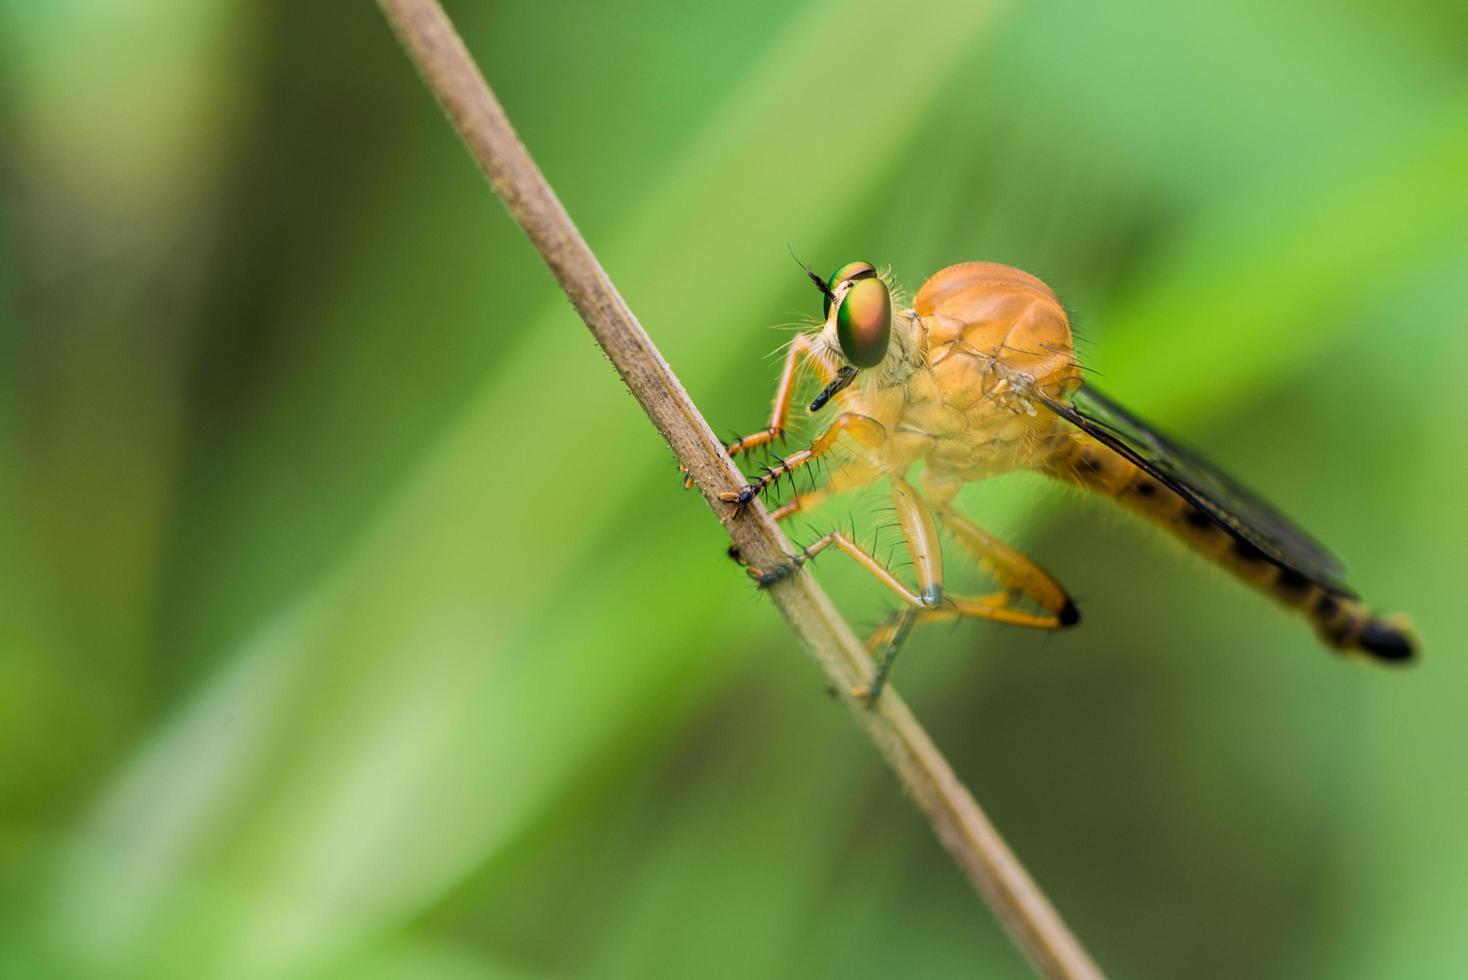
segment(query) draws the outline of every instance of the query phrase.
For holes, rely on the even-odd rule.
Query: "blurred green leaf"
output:
[[[789,632],[721,552],[723,540],[458,146],[371,6],[127,3],[4,4],[0,234],[0,772],[0,973],[118,976],[1028,975],[912,808],[792,653]],[[1464,733],[1452,639],[1468,527],[1456,502],[1468,245],[1461,4],[1158,5],[757,3],[736,6],[455,4],[452,11],[560,194],[704,411],[721,431],[763,419],[778,347],[814,304],[784,245],[820,269],[857,256],[888,264],[909,290],[948,261],[1008,260],[1046,277],[1071,306],[1099,384],[1275,495],[1346,558],[1369,599],[1414,614],[1428,646],[1422,669],[1390,676],[1333,662],[1298,623],[1140,526],[1025,477],[970,489],[963,504],[1056,573],[1083,601],[1085,627],[1056,638],[976,626],[915,636],[898,682],[1078,932],[1116,976],[1456,976],[1468,799],[1451,750]],[[860,625],[884,610],[871,584],[834,561],[816,571]],[[864,500],[817,517],[881,521]]]

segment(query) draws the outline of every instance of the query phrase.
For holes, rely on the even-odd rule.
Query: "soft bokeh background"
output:
[[[774,613],[723,554],[721,533],[457,143],[370,3],[0,1],[0,946],[5,977],[1025,977],[1024,967]],[[1460,977],[1468,966],[1468,810],[1463,626],[1468,333],[1468,17],[1459,0],[1154,3],[752,3],[450,4],[529,146],[674,367],[720,431],[762,425],[784,331],[816,307],[785,243],[823,271],[856,256],[890,264],[908,288],[953,260],[1007,260],[1048,278],[1071,305],[1104,388],[1248,477],[1340,552],[1376,606],[1411,611],[1427,644],[1421,668],[1396,674],[1333,659],[1299,623],[1127,519],[1037,478],[1012,478],[964,496],[975,517],[1032,552],[1083,600],[1084,626],[1051,638],[973,624],[916,635],[896,681],[1101,964],[1124,977]],[[886,600],[837,561],[817,571],[858,624],[876,621]]]

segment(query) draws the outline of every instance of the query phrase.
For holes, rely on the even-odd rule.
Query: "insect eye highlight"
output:
[[[870,276],[860,276],[850,285],[837,310],[837,337],[843,353],[851,364],[859,368],[873,368],[885,358],[889,344],[891,328],[891,298],[885,283],[871,270]]]
[[[862,261],[852,261],[838,268],[832,275],[828,281],[830,292],[825,296],[823,311],[823,316],[829,316],[833,293],[842,283],[877,277],[876,269],[869,263]]]

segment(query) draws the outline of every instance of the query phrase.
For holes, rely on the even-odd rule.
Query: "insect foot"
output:
[[[756,482],[747,485],[737,492],[727,491],[718,495],[721,501],[734,504],[735,515],[741,514],[744,510],[764,489],[764,484]]]
[[[757,584],[759,588],[764,589],[793,576],[803,565],[808,557],[805,553],[794,555],[789,555],[790,561],[776,566],[767,570],[762,570],[751,567],[746,568],[746,572]]]

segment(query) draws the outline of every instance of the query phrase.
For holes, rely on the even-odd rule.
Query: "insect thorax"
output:
[[[1038,391],[1061,398],[1081,382],[1068,320],[1054,294],[1038,280],[1014,269],[986,263],[967,263],[937,272],[919,291],[912,310],[896,315],[910,318],[907,323],[894,322],[894,333],[908,327],[914,345],[868,385],[852,395],[850,409],[877,419],[888,431],[881,453],[883,469],[898,473],[924,458],[934,480],[952,484],[1043,465],[1069,439],[1069,428],[1051,413],[1036,409]]]

